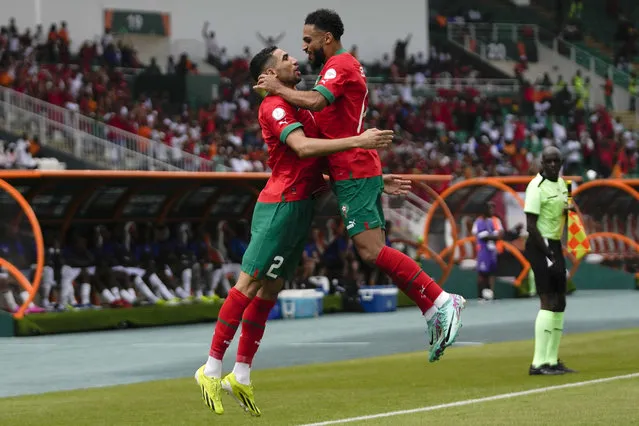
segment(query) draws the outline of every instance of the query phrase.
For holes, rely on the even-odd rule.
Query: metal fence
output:
[[[117,170],[175,170],[198,171],[226,171],[227,168],[174,147],[127,132],[65,108],[58,107],[51,104],[6,88],[0,88],[1,116],[4,128],[15,133],[25,132],[31,135],[37,135],[42,143],[58,149],[101,167]]]

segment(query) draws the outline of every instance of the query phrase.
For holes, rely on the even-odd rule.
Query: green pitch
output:
[[[434,409],[430,411],[369,419],[350,424],[383,425],[528,425],[551,424],[574,425],[629,425],[639,423],[639,376],[600,383],[586,383],[582,386],[547,390],[543,392],[473,403],[468,400],[566,384],[639,373],[639,329],[617,331],[568,335],[563,338],[561,356],[578,374],[550,377],[528,377],[527,371],[532,355],[532,340],[449,349],[441,362],[429,364],[425,352],[355,360],[343,362],[258,371],[253,374],[257,401],[265,415],[257,420],[248,416],[228,397],[224,398],[226,413],[222,416],[213,415],[201,402],[199,389],[192,378],[13,398],[0,399],[0,424],[64,426],[71,425],[186,425],[298,425],[461,402],[462,406]],[[91,376],[87,375],[86,384],[91,386]]]

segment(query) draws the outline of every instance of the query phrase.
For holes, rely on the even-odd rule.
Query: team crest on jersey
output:
[[[275,120],[281,120],[285,115],[285,111],[281,108],[278,107],[273,110],[272,115]]]
[[[324,80],[330,80],[336,78],[337,75],[335,69],[331,68],[332,69],[327,70],[324,76]]]
[[[348,208],[348,206],[346,205],[342,205],[341,208],[342,213],[344,218],[347,218]]]

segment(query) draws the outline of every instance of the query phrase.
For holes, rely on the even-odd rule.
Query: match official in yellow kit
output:
[[[535,275],[535,282],[542,306],[535,321],[535,342],[534,357],[529,370],[529,375],[556,375],[575,372],[564,365],[558,358],[559,347],[563,330],[567,286],[565,257],[563,256],[561,240],[565,226],[568,209],[572,208],[568,203],[568,188],[566,182],[559,175],[563,161],[559,149],[549,145],[542,153],[542,170],[528,185],[526,190],[524,211],[526,215],[529,236],[526,243],[525,254]]]

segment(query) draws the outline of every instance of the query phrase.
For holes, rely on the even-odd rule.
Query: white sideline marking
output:
[[[622,375],[605,378],[565,384],[538,388],[524,391],[501,394],[482,398],[464,400],[455,402],[412,409],[389,412],[371,415],[334,420],[316,423],[306,424],[301,426],[321,426],[348,423],[359,421],[363,421],[402,415],[426,412],[449,408],[459,407],[468,405],[481,403],[524,396],[551,391],[584,386],[626,379],[639,378],[639,373],[631,373],[633,374]]]
[[[40,348],[45,349],[59,346],[59,343],[45,343],[39,342],[17,341],[5,341],[4,339],[0,339],[0,350],[4,349],[21,348],[27,347],[34,348]]]

